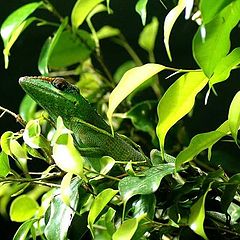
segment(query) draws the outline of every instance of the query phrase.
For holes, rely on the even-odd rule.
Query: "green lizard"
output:
[[[18,80],[21,86],[27,94],[49,113],[50,118],[54,121],[56,121],[57,117],[61,116],[66,127],[72,131],[82,155],[87,157],[91,155],[91,150],[87,154],[85,149],[93,149],[92,155],[97,153],[101,156],[110,156],[119,161],[145,161],[149,159],[136,148],[116,132],[113,137],[110,127],[85,98],[81,96],[79,89],[62,78],[36,77],[23,77]]]

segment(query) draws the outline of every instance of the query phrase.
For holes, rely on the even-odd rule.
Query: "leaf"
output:
[[[38,8],[42,5],[42,4],[41,0],[40,2],[33,2],[25,5],[19,8],[10,14],[7,18],[3,23],[1,27],[1,36],[3,40],[5,48],[12,35],[15,31],[25,20],[31,14]]]
[[[10,50],[13,45],[18,38],[21,33],[34,21],[37,20],[34,18],[30,18],[20,24],[14,31],[12,34],[3,51],[5,64],[5,68],[7,69],[9,64],[9,60]]]
[[[54,48],[58,42],[60,37],[62,33],[66,27],[68,22],[68,20],[66,17],[65,19],[59,27],[52,39],[50,38],[47,39],[43,46],[41,50],[40,56],[38,62],[38,66],[39,72],[43,75],[47,75],[48,73],[48,67],[50,58],[54,49]]]
[[[230,48],[230,34],[232,30],[237,24],[240,18],[239,11],[240,13],[240,1],[234,1],[226,7],[210,22],[204,26],[206,30],[206,36],[203,40],[200,29],[200,27],[194,37],[193,42],[193,54],[195,59],[198,64],[203,70],[207,77],[211,77],[217,65],[218,65],[222,58],[226,56]]]
[[[26,221],[18,228],[18,229],[14,235],[13,240],[23,240],[27,239],[27,236],[31,229],[34,223],[37,222],[37,219],[30,219]]]
[[[238,138],[237,140],[238,131],[240,127],[240,91],[238,91],[234,97],[231,103],[229,110],[228,117],[229,127],[232,135],[237,145],[238,143]]]
[[[39,209],[39,206],[36,200],[33,199],[26,195],[20,195],[20,196],[13,200],[13,201],[10,207],[10,217],[12,221],[21,222],[23,222],[31,218],[36,214],[38,209]]]
[[[23,162],[28,159],[27,153],[26,152],[24,148],[19,144],[17,140],[13,139],[11,139],[10,142],[10,150],[12,154],[13,154],[15,158],[21,162],[23,161]]]
[[[19,111],[20,116],[22,117],[24,121],[28,121],[32,119],[35,113],[37,108],[37,104],[29,95],[25,95],[25,96],[21,102],[20,106]]]
[[[67,173],[62,179],[60,188],[61,192],[61,198],[63,202],[64,203],[68,206],[70,206],[70,202],[71,186],[71,181],[73,176],[72,173]]]
[[[106,189],[105,189],[97,195],[92,204],[89,212],[88,219],[88,224],[93,237],[94,237],[93,232],[93,225],[95,221],[101,212],[108,203],[118,192],[118,190],[115,190],[108,188]]]
[[[0,154],[0,177],[5,177],[10,173],[11,169],[9,163],[8,155],[3,151]]]
[[[138,0],[137,4],[136,2],[135,11],[140,15],[142,22],[142,24],[145,25],[146,23],[146,18],[147,14],[146,10],[146,6],[148,2],[148,0]]]
[[[83,182],[79,178],[75,178],[71,183],[71,187],[70,204],[72,208],[68,207],[65,203],[62,202],[59,189],[54,191],[56,192],[51,195],[55,197],[50,201],[50,205],[47,211],[49,215],[47,219],[45,215],[45,223],[44,236],[49,240],[66,240],[67,238],[68,233],[69,229],[71,226],[73,219],[75,215],[75,212],[80,200],[79,196],[79,192],[80,186]]]
[[[210,189],[211,184],[210,184],[207,190],[204,194],[204,195],[199,198],[192,206],[190,210],[190,214],[189,218],[188,223],[190,227],[194,232],[202,237],[206,240],[208,239],[206,235],[203,227],[205,216],[205,202],[206,196],[208,192]]]
[[[78,0],[75,4],[72,11],[71,17],[71,21],[74,28],[77,29],[83,22],[86,18],[87,16],[96,5],[103,1],[104,0]]]
[[[3,133],[0,140],[2,141],[0,141],[1,143],[1,147],[4,152],[8,155],[11,155],[10,144],[10,142],[14,135],[13,132],[9,131],[8,131],[4,133]]]
[[[97,37],[99,40],[103,39],[117,36],[121,33],[119,29],[118,28],[114,28],[110,26],[106,25],[104,26],[100,29],[99,29],[97,33]]]
[[[174,24],[181,13],[184,9],[187,1],[183,0],[179,0],[177,6],[172,9],[165,18],[164,25],[164,42],[167,53],[170,61],[172,61],[172,59],[169,44],[169,40],[172,29]]]
[[[238,174],[233,175],[228,181],[226,186],[225,187],[224,191],[221,197],[221,203],[222,209],[224,213],[227,213],[227,211],[230,205],[234,198],[238,187],[240,183],[240,173],[236,173]]]
[[[190,112],[194,105],[196,95],[203,89],[206,84],[207,84],[208,80],[205,75],[201,72],[190,72],[182,76],[170,86],[161,99],[158,105],[158,114],[159,120],[156,131],[160,142],[160,146],[162,154],[164,153],[164,144],[166,135],[170,128],[179,120],[188,113]]]
[[[122,240],[122,239],[126,240],[130,240],[134,234],[137,229],[138,225],[138,220],[136,218],[132,218],[124,221],[113,235],[112,238],[114,240]]]
[[[225,121],[219,128],[214,131],[199,134],[193,137],[188,147],[181,151],[176,158],[176,170],[179,170],[181,165],[192,160],[197,155],[204,150],[208,148],[211,148],[213,144],[214,144],[221,139],[221,138],[229,133],[228,121]]]
[[[228,5],[235,0],[223,0],[213,1],[205,0],[201,0],[199,6],[200,9],[203,22],[203,24],[207,24],[208,23],[220,12]]]
[[[72,33],[72,32],[67,30],[61,33],[57,42],[53,49],[49,59],[48,65],[53,68],[58,68],[65,67],[78,63],[85,61],[91,54],[95,48],[95,44],[90,34],[87,32],[83,30],[79,30],[77,31],[77,35]]]
[[[232,69],[240,63],[240,48],[235,48],[232,52],[227,55],[228,56],[223,57],[217,65],[215,69],[214,68],[213,76],[210,78],[209,83],[210,88],[215,84],[226,80],[229,76]]]
[[[112,115],[114,111],[121,102],[131,93],[139,86],[150,78],[154,75],[163,70],[167,68],[166,67],[162,65],[156,64],[150,64],[150,63],[142,66],[133,68],[127,71],[123,76],[119,83],[111,93],[109,99],[109,108],[107,112],[107,116],[110,124],[112,127]]]
[[[153,17],[152,22],[145,26],[143,30],[140,34],[138,42],[140,46],[144,49],[149,52],[153,52],[155,44],[156,37],[158,32],[159,23],[157,18],[155,17]]]
[[[130,176],[126,177],[121,180],[120,181],[118,186],[120,194],[123,198],[123,201],[126,202],[132,197],[139,194],[150,194],[154,192],[158,189],[161,182],[162,178],[174,172],[174,164],[160,164],[157,166],[155,166],[143,172],[142,173],[143,176]]]
[[[49,149],[50,147],[48,142],[41,134],[41,128],[40,124],[39,119],[35,119],[29,121],[26,126],[23,133],[23,139],[25,143],[29,146],[34,149],[40,149],[38,148]]]

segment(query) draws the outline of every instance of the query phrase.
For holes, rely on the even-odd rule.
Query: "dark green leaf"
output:
[[[150,194],[154,192],[158,189],[161,182],[162,178],[174,172],[174,165],[172,164],[162,164],[158,166],[155,166],[141,173],[145,176],[135,177],[137,176],[131,176],[123,178],[119,183],[119,190],[124,202],[128,201],[131,197],[136,195],[139,194]]]

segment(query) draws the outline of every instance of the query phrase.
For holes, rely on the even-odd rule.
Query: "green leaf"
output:
[[[137,4],[136,2],[135,11],[140,15],[142,22],[142,24],[145,25],[146,23],[146,18],[147,14],[146,10],[146,6],[148,2],[148,0],[138,0]]]
[[[38,119],[33,119],[35,120],[30,120],[27,124],[24,130],[23,135],[24,142],[29,146],[34,149],[42,148],[45,149],[49,149],[50,147],[48,142],[41,134],[41,128],[40,123]]]
[[[7,69],[9,64],[9,60],[10,50],[13,45],[18,38],[21,33],[35,20],[37,20],[34,18],[30,18],[20,24],[14,31],[12,34],[3,51],[5,64],[5,68]]]
[[[137,229],[138,225],[138,220],[136,218],[132,218],[124,221],[113,235],[112,238],[114,240],[120,240],[124,239],[125,240],[130,240],[134,234]]]
[[[167,68],[166,67],[162,65],[156,64],[145,64],[145,65],[138,67],[133,68],[127,71],[123,76],[119,83],[111,93],[109,99],[109,108],[107,112],[107,116],[110,124],[112,127],[112,115],[114,111],[121,102],[131,93],[139,86],[150,78],[154,75],[163,70]]]
[[[230,48],[230,34],[232,30],[237,24],[240,18],[239,11],[240,13],[240,1],[234,1],[226,7],[210,22],[204,26],[206,33],[206,37],[203,39],[202,37],[200,27],[194,37],[193,42],[193,54],[195,59],[198,64],[203,70],[207,77],[211,77],[216,67],[219,63],[222,58],[226,56]]]
[[[222,58],[216,66],[215,70],[214,68],[213,76],[210,78],[209,83],[210,88],[215,84],[226,80],[229,76],[232,69],[240,63],[240,48],[235,48],[234,50],[225,57]]]
[[[16,233],[14,235],[13,240],[23,240],[27,239],[27,237],[34,223],[37,222],[37,219],[30,219],[26,221],[18,228],[18,229]]]
[[[105,189],[97,195],[92,204],[89,212],[88,219],[88,224],[93,237],[94,237],[93,232],[93,225],[95,221],[101,212],[108,203],[118,192],[118,190],[115,190],[108,188],[106,189]]]
[[[225,121],[219,128],[214,131],[199,134],[193,137],[188,147],[181,151],[176,158],[176,170],[179,170],[181,165],[192,160],[197,155],[204,150],[208,148],[211,148],[213,144],[214,144],[221,139],[221,138],[229,133],[229,130],[228,121]]]
[[[104,25],[106,26],[104,26],[100,29],[99,29],[97,33],[97,37],[99,40],[103,39],[117,36],[121,33],[119,29],[118,28],[114,28],[110,26]]]
[[[36,111],[37,105],[37,104],[29,95],[25,95],[25,96],[21,102],[19,110],[19,114],[20,114],[24,121],[28,121],[32,119]]]
[[[45,223],[46,225],[44,230],[44,234],[48,240],[66,240],[67,238],[68,233],[69,229],[71,226],[73,219],[75,215],[75,212],[80,200],[79,195],[80,195],[79,190],[82,183],[82,181],[78,179],[80,178],[76,178],[72,180],[71,187],[70,204],[71,208],[66,205],[66,204],[62,202],[59,189],[57,190],[52,194],[51,195],[55,197],[50,201],[50,205],[47,211],[49,215],[47,219],[45,216]]]
[[[238,131],[240,127],[240,91],[238,91],[234,97],[231,103],[229,110],[228,117],[229,127],[232,135],[236,143],[238,144],[237,139]]]
[[[164,25],[164,42],[167,53],[170,61],[172,61],[172,59],[169,44],[169,40],[172,29],[174,24],[179,16],[186,6],[186,2],[188,1],[183,0],[179,0],[177,6],[172,9],[165,18]]]
[[[40,56],[38,62],[38,68],[41,74],[43,75],[47,75],[48,73],[48,67],[50,58],[54,49],[54,48],[58,42],[60,37],[62,33],[66,27],[68,22],[68,19],[66,18],[59,27],[55,34],[54,34],[53,38],[48,38],[44,44],[41,50]]]
[[[86,18],[87,16],[96,5],[103,1],[104,0],[78,0],[75,4],[72,11],[71,17],[71,21],[74,28],[77,29],[83,22]]]
[[[223,0],[213,1],[205,0],[201,0],[199,6],[200,9],[203,22],[203,24],[207,24],[208,23],[220,12],[228,5],[235,0]]]
[[[240,173],[239,173],[232,176],[227,183],[226,187],[225,188],[222,196],[221,197],[221,203],[222,209],[224,213],[227,213],[227,211],[229,207],[235,196],[237,190],[240,183]]]
[[[158,111],[159,121],[157,127],[157,135],[160,142],[160,146],[162,154],[164,153],[164,144],[166,135],[170,128],[179,120],[188,113],[190,112],[194,105],[196,95],[203,89],[206,84],[207,84],[208,80],[205,75],[201,72],[190,72],[183,75],[170,86],[161,99],[158,105]]]
[[[8,155],[3,151],[0,154],[0,177],[6,177],[11,170],[9,163]]]
[[[10,150],[12,154],[13,154],[15,158],[21,162],[26,162],[24,161],[28,159],[28,158],[27,154],[24,148],[19,144],[17,140],[13,139],[11,139],[10,142]]]
[[[8,131],[4,133],[3,133],[0,140],[2,150],[8,155],[11,155],[10,144],[10,142],[14,135],[13,132],[9,131]]]
[[[1,27],[1,36],[3,40],[5,48],[7,44],[15,31],[28,17],[31,14],[38,8],[42,5],[42,4],[41,0],[40,2],[34,2],[27,4],[23,6],[11,13],[3,23]]]
[[[78,30],[77,35],[72,33],[71,31],[64,31],[60,34],[59,38],[54,47],[50,56],[48,65],[53,68],[58,68],[65,67],[78,63],[85,61],[90,56],[93,51],[95,47],[95,44],[90,34],[87,32],[83,30]]]
[[[20,195],[20,196],[13,200],[13,201],[10,207],[10,217],[12,221],[21,222],[23,222],[31,218],[36,214],[38,209],[39,209],[39,206],[36,200],[33,199],[26,195]]]
[[[173,164],[161,164],[157,166],[155,166],[143,172],[142,173],[143,176],[130,176],[126,177],[121,180],[120,180],[118,188],[119,188],[120,193],[123,198],[123,201],[126,202],[132,197],[139,194],[150,194],[154,192],[158,189],[162,179],[165,176],[173,173],[175,168]]]
[[[139,39],[139,44],[142,48],[151,53],[154,49],[156,37],[158,32],[159,23],[157,18],[155,17],[153,17],[152,22],[145,26],[143,30],[140,34]]]
[[[61,192],[61,198],[64,203],[68,206],[70,206],[70,202],[71,188],[71,181],[73,176],[72,173],[67,173],[62,179],[60,188]]]
[[[207,190],[204,194],[204,195],[199,198],[192,206],[190,210],[190,214],[188,223],[190,227],[194,232],[202,237],[206,240],[208,239],[204,231],[203,224],[204,224],[205,214],[205,202],[206,196],[208,192],[210,189],[211,184],[210,184]]]

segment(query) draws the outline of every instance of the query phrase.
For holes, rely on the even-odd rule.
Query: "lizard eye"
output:
[[[67,82],[62,78],[56,78],[52,81],[52,85],[56,88],[62,91],[68,88],[69,87],[69,83]]]

